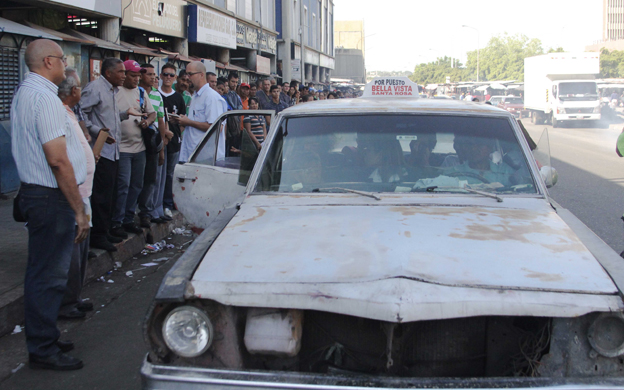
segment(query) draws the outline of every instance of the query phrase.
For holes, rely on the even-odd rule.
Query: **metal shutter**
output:
[[[5,47],[0,47],[0,80],[3,80],[0,84],[0,120],[10,120],[10,109],[14,91],[19,82],[19,53],[18,49]]]

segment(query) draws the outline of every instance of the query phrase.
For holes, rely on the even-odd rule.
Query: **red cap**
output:
[[[141,68],[138,62],[133,60],[128,60],[123,63],[126,71],[130,71],[139,72],[141,71]]]
[[[241,87],[245,87],[250,88],[250,85],[247,83],[241,83],[240,87],[243,88]]]

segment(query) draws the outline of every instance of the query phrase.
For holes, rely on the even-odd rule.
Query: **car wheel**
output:
[[[551,118],[553,128],[557,128],[561,126],[561,122],[556,119],[553,114],[553,116]]]

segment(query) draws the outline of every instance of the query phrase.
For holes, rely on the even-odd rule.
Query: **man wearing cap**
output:
[[[133,60],[124,61],[126,76],[122,87],[120,87],[117,96],[117,103],[120,109],[133,109],[146,114],[142,116],[121,123],[121,138],[119,142],[120,155],[117,185],[117,199],[113,216],[113,226],[111,230],[112,234],[119,237],[127,237],[126,232],[139,234],[144,231],[134,222],[135,212],[139,195],[143,187],[146,158],[145,146],[141,132],[154,122],[156,115],[147,93],[141,98],[138,86],[141,68],[137,62]]]
[[[108,130],[108,138],[100,154],[93,180],[93,190],[91,198],[93,225],[90,235],[90,246],[113,252],[118,250],[112,242],[121,242],[121,239],[111,236],[110,231],[115,201],[115,193],[119,156],[119,142],[121,138],[121,121],[127,120],[132,115],[140,113],[122,110],[117,105],[116,96],[125,79],[125,68],[122,60],[115,58],[107,58],[102,62],[101,77],[85,86],[80,100],[80,104],[85,115],[85,124],[91,135],[92,139],[96,140],[103,129]]]

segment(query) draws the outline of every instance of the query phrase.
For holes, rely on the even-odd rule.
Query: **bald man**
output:
[[[171,117],[171,121],[177,120],[180,126],[185,127],[179,158],[180,162],[188,162],[195,149],[204,136],[206,132],[217,119],[221,115],[227,111],[227,104],[215,90],[211,88],[206,79],[206,70],[204,64],[199,61],[195,61],[188,64],[186,68],[186,73],[189,77],[189,83],[194,91],[187,115],[181,115],[178,119]],[[217,155],[223,158],[225,157],[225,137],[221,135]]]
[[[59,341],[60,334],[56,322],[65,292],[74,243],[85,241],[89,229],[89,225],[78,186],[86,180],[86,158],[77,134],[67,125],[65,108],[58,96],[58,86],[65,78],[66,59],[60,46],[53,41],[41,39],[30,42],[25,53],[25,60],[30,72],[15,94],[11,105],[12,151],[22,183],[19,194],[19,208],[28,223],[28,259],[24,287],[25,323],[26,340],[31,368],[62,370],[82,369],[83,361],[63,353],[73,349],[73,343]]]

